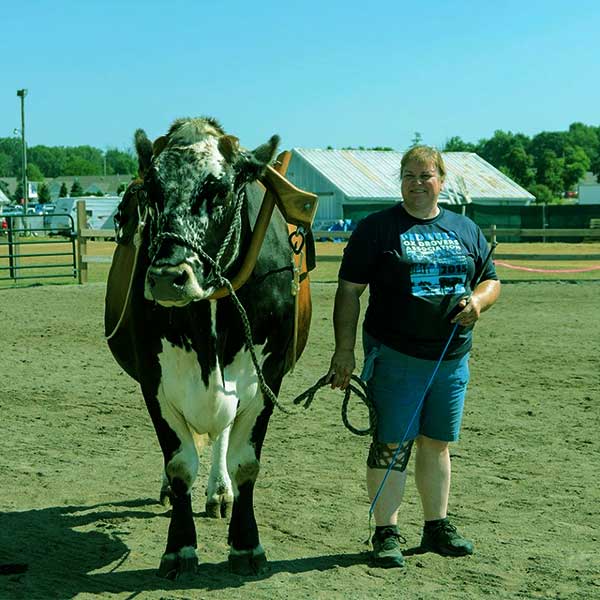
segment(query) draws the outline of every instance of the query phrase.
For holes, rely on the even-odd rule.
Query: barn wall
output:
[[[300,188],[317,194],[319,198],[319,204],[315,219],[315,228],[321,228],[321,224],[326,224],[326,222],[344,218],[343,207],[345,196],[340,189],[333,184],[299,155],[293,151],[286,176],[292,183]]]

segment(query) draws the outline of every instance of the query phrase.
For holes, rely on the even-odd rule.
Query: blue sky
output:
[[[0,137],[11,136],[20,125],[20,105],[15,90],[26,87],[26,130],[28,144],[130,148],[134,130],[142,126],[151,138],[163,134],[175,117],[213,115],[247,147],[255,147],[276,132],[282,137],[281,148],[386,145],[402,151],[419,131],[425,143],[441,146],[454,134],[472,142],[491,136],[496,128],[533,135],[544,130],[564,130],[574,121],[600,126],[600,4],[599,0],[561,1],[391,1],[315,0],[211,1],[70,1],[24,0],[4,3],[0,12]]]

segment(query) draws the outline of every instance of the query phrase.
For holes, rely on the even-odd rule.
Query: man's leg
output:
[[[405,487],[406,475],[406,470],[402,472],[391,471],[383,487],[375,505],[373,513],[376,526],[397,525],[397,520],[398,510],[403,497]],[[369,497],[371,504],[385,475],[386,471],[382,469],[376,469],[367,467],[367,474],[366,478]]]
[[[415,463],[415,479],[422,503],[425,522],[421,544],[423,549],[449,556],[461,556],[473,553],[473,544],[461,536],[447,518],[447,511],[451,478],[451,466],[448,442],[436,440],[422,435],[417,438],[417,447]]]
[[[398,511],[403,495],[406,478],[406,469],[412,445],[412,441],[405,444],[402,451],[398,455],[382,487],[381,486],[397,448],[398,444],[387,444],[374,441],[371,446],[367,463],[367,472],[366,476],[368,493],[371,503],[375,500],[373,512],[376,526],[375,534],[373,538],[373,560],[377,566],[386,567],[400,567],[404,566],[404,560],[400,547],[400,541],[406,542],[398,533],[397,524]]]
[[[448,442],[436,440],[420,435],[416,441],[415,474],[415,482],[421,498],[425,522],[445,518],[447,515],[447,511],[451,478],[451,466]]]

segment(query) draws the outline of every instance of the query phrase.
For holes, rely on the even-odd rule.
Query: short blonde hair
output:
[[[446,171],[444,162],[440,152],[436,148],[424,145],[420,145],[412,148],[403,155],[401,161],[401,165],[400,176],[402,177],[405,168],[409,161],[413,161],[421,163],[433,162],[437,169],[442,181],[445,179]]]

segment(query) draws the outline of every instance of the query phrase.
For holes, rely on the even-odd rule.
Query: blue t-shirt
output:
[[[488,245],[479,227],[467,217],[453,213],[440,207],[440,213],[432,219],[418,219],[411,216],[400,204],[367,216],[361,221],[352,235],[345,250],[339,273],[340,278],[350,282],[369,285],[370,295],[363,327],[369,334],[391,348],[409,355],[430,360],[438,360],[454,326],[450,321],[461,298],[469,295],[488,253]],[[446,360],[459,358],[470,350],[472,342],[472,328],[459,327],[445,355]],[[497,278],[493,263],[490,259],[481,277],[481,281]]]

